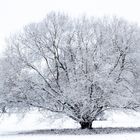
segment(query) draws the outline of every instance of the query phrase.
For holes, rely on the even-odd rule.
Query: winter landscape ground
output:
[[[1,118],[0,133],[0,140],[29,140],[27,139],[34,140],[44,140],[48,139],[55,140],[63,140],[67,139],[68,140],[72,139],[74,140],[79,139],[83,140],[88,138],[88,140],[94,139],[103,140],[105,139],[110,140],[119,140],[117,139],[126,140],[139,140],[140,136],[140,120],[139,122],[140,113],[135,112],[131,111],[127,112],[120,111],[116,110],[118,111],[110,111],[106,113],[106,117],[108,117],[109,118],[105,121],[97,121],[93,122],[93,129],[91,130],[83,130],[79,129],[79,124],[68,118],[64,116],[60,119],[61,118],[57,119],[56,115],[51,114],[49,117],[45,118],[39,113],[35,111],[33,111],[24,116],[24,118],[20,117],[15,114],[9,115],[11,116],[5,115],[4,114]],[[50,119],[53,117],[55,116],[54,122]]]

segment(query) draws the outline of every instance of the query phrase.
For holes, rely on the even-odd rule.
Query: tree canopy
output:
[[[140,29],[136,24],[131,24],[124,20],[119,18],[104,18],[100,19],[83,17],[78,19],[73,19],[66,15],[58,13],[49,13],[44,20],[38,23],[33,23],[25,27],[21,32],[10,37],[7,42],[7,49],[5,53],[5,57],[1,60],[1,72],[0,76],[2,80],[0,84],[0,102],[2,110],[11,111],[15,111],[28,110],[32,107],[36,107],[45,110],[49,110],[54,112],[63,113],[80,123],[84,129],[84,127],[91,127],[91,123],[95,120],[98,115],[108,108],[129,108],[133,109],[139,106],[139,80],[140,74],[139,70],[140,66],[139,58],[140,44]]]

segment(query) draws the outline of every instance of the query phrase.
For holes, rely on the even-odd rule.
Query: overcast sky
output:
[[[64,12],[72,16],[78,16],[84,14],[84,15],[93,16],[98,16],[96,17],[103,16],[110,16],[114,15],[116,16],[123,17],[128,20],[140,24],[140,0],[0,0],[0,54],[5,46],[4,42],[5,38],[9,36],[12,33],[16,32],[22,28],[25,25],[31,22],[36,22],[41,20],[45,17],[47,13],[52,12],[50,11]]]

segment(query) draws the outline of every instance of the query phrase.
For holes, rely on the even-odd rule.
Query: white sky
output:
[[[75,16],[85,14],[89,16],[108,16],[115,15],[120,17],[124,17],[124,18],[129,20],[130,21],[136,22],[140,24],[140,0],[0,0],[0,53],[1,53],[5,45],[4,44],[5,37],[8,37],[10,34],[15,32],[19,30],[25,25],[31,22],[35,22],[39,21],[45,17],[47,13],[51,12],[52,11],[57,11],[64,12],[70,15]]]

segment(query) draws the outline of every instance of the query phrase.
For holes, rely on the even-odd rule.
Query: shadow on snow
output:
[[[39,135],[43,134],[50,135],[85,135],[100,134],[110,134],[121,133],[119,134],[123,133],[127,133],[140,132],[140,127],[133,128],[131,127],[132,128],[119,127],[115,128],[111,127],[105,127],[107,128],[98,127],[100,128],[86,129],[48,129],[40,130],[24,131],[12,133],[3,134],[3,136],[10,135],[34,135],[39,134]]]

